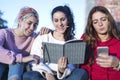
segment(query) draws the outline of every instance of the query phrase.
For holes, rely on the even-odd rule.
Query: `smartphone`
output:
[[[100,46],[96,48],[98,49],[97,50],[98,54],[102,54],[100,53],[107,54],[108,56],[109,52],[108,47],[106,46]]]

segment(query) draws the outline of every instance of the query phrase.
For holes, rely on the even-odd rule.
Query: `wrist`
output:
[[[119,71],[120,69],[120,59],[118,62],[118,65],[112,68],[115,70]]]
[[[14,56],[14,59],[12,64],[15,64],[16,62],[16,56]]]
[[[63,74],[64,72],[59,71],[60,74]]]
[[[61,74],[63,74],[65,70],[66,69],[58,69],[58,72]]]

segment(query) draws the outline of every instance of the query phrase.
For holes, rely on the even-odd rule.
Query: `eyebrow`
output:
[[[99,19],[103,18],[107,18],[107,16],[104,16]],[[93,19],[92,21],[99,20],[97,19]]]

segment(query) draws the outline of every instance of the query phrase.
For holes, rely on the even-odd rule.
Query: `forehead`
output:
[[[30,21],[36,23],[38,23],[38,19],[34,16],[30,16],[26,18],[25,17],[25,21]]]
[[[94,13],[93,12],[92,19],[92,20],[96,19],[100,19],[102,17],[106,17],[107,15],[99,11],[98,11]]]
[[[66,17],[64,13],[60,11],[58,11],[53,14],[53,18],[57,18]]]

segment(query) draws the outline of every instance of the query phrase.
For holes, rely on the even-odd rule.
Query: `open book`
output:
[[[86,43],[81,40],[72,40],[68,41],[64,44],[58,44],[54,43],[44,42],[42,44],[43,52],[44,62],[57,63],[59,58],[63,56],[66,56],[68,60],[68,63],[73,64],[83,64],[84,63],[85,55],[86,47]]]

